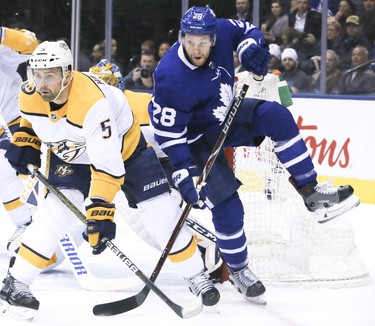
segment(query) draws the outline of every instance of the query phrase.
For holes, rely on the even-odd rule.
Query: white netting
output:
[[[253,271],[262,281],[275,284],[335,287],[356,286],[367,284],[370,279],[368,272],[362,261],[356,246],[354,234],[351,224],[342,216],[323,224],[317,223],[313,214],[307,211],[300,196],[288,181],[289,173],[282,167],[273,151],[273,142],[267,137],[260,147],[255,148],[245,147],[236,148],[233,153],[233,163],[236,176],[242,181],[243,185],[239,192],[245,208],[245,231],[247,235],[249,250],[250,266]],[[246,97],[258,98],[280,102],[278,93],[281,86],[277,76],[268,74],[263,81],[259,82],[250,78],[250,86]],[[200,219],[208,225],[212,225],[210,212],[206,211],[200,214]],[[238,74],[238,88],[248,76],[248,72]]]
[[[240,190],[240,195],[245,207],[245,229],[248,239],[249,247],[250,265],[253,271],[265,282],[280,283],[309,283],[309,286],[322,285],[335,287],[363,285],[369,281],[369,274],[361,259],[356,247],[354,233],[351,225],[343,216],[323,224],[317,223],[313,214],[307,211],[300,196],[288,181],[289,174],[279,163],[272,150],[273,146],[271,139],[266,139],[259,148],[237,148],[234,153],[234,161],[235,173],[244,184]]]

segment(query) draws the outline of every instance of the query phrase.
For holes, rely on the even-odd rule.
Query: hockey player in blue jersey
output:
[[[229,167],[222,149],[201,191],[196,190],[194,178],[199,175],[215,144],[222,127],[222,123],[234,96],[234,75],[233,50],[237,51],[242,65],[249,71],[259,76],[265,76],[270,56],[267,45],[260,30],[251,23],[236,20],[218,19],[210,8],[202,7],[191,7],[181,19],[179,39],[162,59],[154,73],[155,88],[149,111],[154,129],[155,137],[161,148],[168,156],[175,169],[174,178],[184,200],[196,207],[208,207],[211,211],[220,250],[230,270],[230,278],[236,289],[248,300],[260,303],[265,303],[263,296],[266,288],[248,267],[247,239],[243,229],[244,219],[244,209],[237,191],[241,184]],[[267,135],[275,142],[275,152],[278,158],[291,175],[290,180],[302,198],[308,210],[320,213],[321,221],[328,220],[360,204],[351,186],[335,187],[317,183],[317,174],[308,151],[290,112],[286,107],[274,102],[245,98],[240,107],[225,141],[224,147],[248,146],[258,146]]]

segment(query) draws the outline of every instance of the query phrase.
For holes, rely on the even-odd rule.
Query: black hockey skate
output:
[[[289,180],[303,198],[305,205],[310,212],[316,213],[319,223],[325,223],[335,218],[352,209],[360,204],[359,198],[354,195],[354,190],[350,185],[342,186],[333,186],[330,181],[319,184],[315,181],[307,184],[301,187],[296,186],[294,179],[290,176]]]
[[[8,273],[6,279],[4,279],[2,288],[0,292],[0,315],[6,315],[11,317],[15,319],[26,320],[32,320],[36,312],[39,308],[39,302],[33,295],[27,285],[15,279],[12,275]]]
[[[259,304],[265,305],[266,301],[264,295],[266,289],[263,284],[248,267],[247,267],[239,271],[234,272],[230,271],[229,280],[234,286],[242,295],[246,300]]]
[[[189,285],[190,290],[193,294],[197,296],[202,295],[203,304],[206,306],[213,306],[218,303],[220,298],[220,294],[218,290],[214,286],[212,282],[206,275],[204,271],[202,271],[191,278],[185,278]]]

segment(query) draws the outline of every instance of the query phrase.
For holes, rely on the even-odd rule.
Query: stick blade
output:
[[[93,308],[93,314],[96,316],[112,316],[116,315],[121,314],[134,309],[142,305],[146,298],[150,290],[148,287],[144,287],[139,293],[133,296],[123,299],[116,301],[100,304],[95,305]]]
[[[182,307],[176,305],[178,309],[173,309],[176,313],[178,315],[182,318],[185,319],[193,317],[197,315],[202,311],[203,307],[203,300],[201,295],[199,295],[199,296],[195,298],[195,300],[190,303],[189,304]]]

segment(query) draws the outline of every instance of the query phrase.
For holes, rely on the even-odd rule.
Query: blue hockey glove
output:
[[[239,44],[237,48],[237,52],[241,63],[245,68],[247,70],[259,76],[265,76],[268,70],[267,65],[271,57],[269,51],[269,46],[265,41],[263,35],[258,28],[254,28],[250,33],[251,37],[246,39]]]
[[[30,173],[27,167],[28,164],[32,164],[38,167],[41,165],[40,151],[41,143],[40,139],[36,135],[32,129],[24,127],[19,127],[13,136],[13,139],[6,152],[5,156],[8,160],[10,164],[18,173],[26,175]]]
[[[115,238],[116,232],[116,224],[114,223],[115,205],[110,203],[102,202],[95,202],[87,206],[86,207],[86,214],[87,226],[86,230],[82,235],[85,240],[89,242],[90,245],[93,249],[93,254],[97,255],[103,252],[106,248],[106,244],[101,241],[104,238],[111,240]]]
[[[204,203],[201,199],[196,188],[196,182],[194,182],[194,177],[197,181],[199,174],[197,167],[193,166],[186,169],[181,169],[176,171],[172,174],[172,178],[175,185],[179,189],[181,196],[186,203],[192,204],[194,208],[198,208],[203,209],[206,207]],[[202,194],[205,198],[205,194],[203,191]]]

